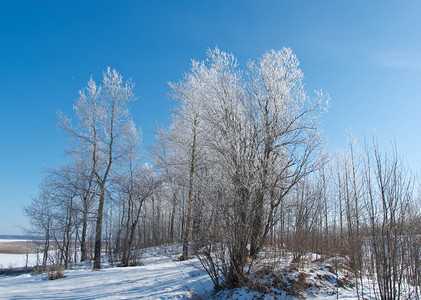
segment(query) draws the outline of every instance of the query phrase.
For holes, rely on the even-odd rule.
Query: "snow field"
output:
[[[7,268],[19,268],[27,266],[32,267],[37,264],[37,253],[31,253],[27,255],[25,254],[16,254],[26,252],[26,246],[27,240],[17,239],[0,239],[0,269]],[[8,251],[2,252],[1,250],[7,249],[8,250],[13,249],[16,248],[16,253]],[[18,248],[23,247],[25,251]]]
[[[189,299],[196,295],[205,300],[212,290],[212,282],[205,272],[197,269],[196,265],[198,261],[177,262],[170,259],[162,248],[150,248],[144,253],[142,259],[143,266],[120,268],[106,268],[99,271],[83,270],[68,270],[64,271],[65,278],[51,281],[46,279],[46,274],[38,275],[0,276],[0,299],[7,299]]]
[[[26,267],[27,257],[25,254],[12,254],[0,253],[0,269],[7,268],[15,268]],[[29,254],[28,257],[28,261],[27,265],[28,267],[32,267],[36,265],[37,263],[37,254]],[[42,260],[42,255],[41,258]]]
[[[180,245],[169,245],[144,249],[141,260],[142,266],[120,268],[116,267],[109,267],[104,263],[104,269],[97,271],[92,271],[89,264],[74,265],[71,270],[64,270],[64,278],[56,280],[47,280],[47,274],[35,275],[27,274],[15,276],[0,276],[0,299],[197,299],[266,299],[303,299],[288,295],[284,289],[276,289],[276,278],[289,278],[290,282],[299,279],[299,275],[304,273],[308,288],[304,290],[302,296],[311,299],[322,299],[326,300],[341,299],[357,299],[357,293],[351,284],[336,289],[337,279],[346,277],[345,270],[334,272],[329,266],[334,262],[328,259],[324,262],[311,261],[289,271],[283,275],[276,270],[267,272],[255,272],[253,276],[257,283],[271,288],[267,294],[244,287],[212,294],[213,284],[207,273],[200,268],[200,263],[197,259],[193,258],[188,261],[178,261],[181,251]],[[375,299],[375,293],[373,289],[373,283],[364,278],[364,298],[368,300]],[[288,256],[276,263],[276,268],[290,265],[291,257]],[[270,258],[262,260],[259,268],[264,268],[266,264],[270,265]]]

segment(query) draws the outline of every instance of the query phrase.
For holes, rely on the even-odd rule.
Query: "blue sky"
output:
[[[148,146],[153,139],[151,131],[157,124],[168,124],[169,116],[168,81],[177,81],[188,70],[191,59],[204,59],[206,50],[217,46],[223,50],[234,53],[243,67],[248,59],[256,59],[267,50],[291,47],[300,60],[308,91],[323,89],[331,95],[331,107],[324,117],[322,126],[330,148],[345,147],[345,132],[351,127],[361,142],[364,130],[369,136],[375,130],[381,142],[387,144],[395,136],[398,148],[414,171],[419,171],[421,166],[421,1],[169,1],[1,1],[0,7],[0,234],[17,234],[26,223],[21,211],[37,193],[44,167],[55,167],[65,162],[64,150],[66,139],[57,129],[56,113],[59,109],[70,115],[79,89],[83,88],[91,74],[98,82],[107,65],[115,68],[136,83],[135,94],[140,99],[132,105],[133,119],[144,132],[144,145]]]

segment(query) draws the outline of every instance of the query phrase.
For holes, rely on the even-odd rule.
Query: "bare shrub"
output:
[[[48,271],[47,280],[53,280],[60,279],[65,277],[64,275],[62,266],[58,265],[57,265],[50,267]]]
[[[142,254],[144,253],[138,252],[134,254],[132,254],[131,259],[129,262],[129,266],[137,266],[141,265],[141,264],[140,260],[141,262]]]

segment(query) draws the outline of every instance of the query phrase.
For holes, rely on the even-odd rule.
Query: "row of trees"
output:
[[[101,255],[106,251],[110,260],[128,266],[137,262],[136,249],[164,243],[182,243],[183,249],[180,259],[184,260],[195,254],[211,277],[217,289],[241,286],[251,267],[265,247],[271,246],[294,252],[297,258],[309,252],[325,255],[339,254],[347,257],[356,276],[358,290],[363,292],[362,277],[368,275],[375,279],[381,299],[399,298],[401,289],[420,286],[420,210],[415,175],[404,167],[395,148],[383,154],[375,141],[359,152],[351,138],[348,150],[329,155],[324,148],[319,125],[320,117],[328,106],[329,97],[320,91],[311,96],[306,93],[298,60],[290,49],[266,52],[258,61],[247,63],[247,70],[240,69],[234,56],[216,48],[209,51],[206,61],[193,61],[190,72],[178,83],[171,83],[172,95],[178,101],[169,128],[157,128],[155,142],[148,153],[153,167],[142,163],[139,154],[140,135],[130,117],[128,105],[134,99],[132,82],[123,82],[121,74],[108,68],[99,87],[91,78],[74,106],[76,123],[60,114],[60,127],[71,139],[69,151],[71,161],[67,166],[48,171],[40,187],[40,194],[25,210],[35,228],[45,236],[43,263],[46,267],[50,240],[59,248],[59,260],[66,268],[70,261],[93,259],[95,270],[101,267]]]
[[[351,137],[348,149],[336,152],[325,166],[300,184],[286,204],[286,210],[276,228],[278,243],[295,252],[296,258],[309,252],[319,254],[323,257],[339,255],[347,258],[349,265],[355,276],[355,285],[361,297],[367,288],[365,278],[371,278],[376,295],[380,299],[416,298],[420,296],[421,272],[420,266],[421,250],[421,216],[418,177],[405,166],[394,145],[385,151],[381,151],[375,138],[370,143],[366,142],[363,150],[357,149],[355,142]]]

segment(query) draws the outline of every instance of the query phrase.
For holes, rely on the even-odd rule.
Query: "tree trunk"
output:
[[[263,199],[258,199],[257,207],[256,207],[254,220],[253,221],[251,238],[250,247],[250,257],[255,258],[260,250],[261,246],[262,234],[263,220],[263,212],[264,214],[263,207]]]
[[[188,250],[189,240],[191,239],[192,223],[193,196],[194,178],[195,167],[196,153],[196,132],[197,120],[195,119],[193,123],[193,139],[191,156],[190,169],[189,187],[188,196],[188,206],[186,222],[186,227],[183,242],[183,253],[179,260],[188,260]]]
[[[46,231],[44,247],[43,252],[43,256],[42,269],[45,270],[46,270],[48,257],[49,246],[50,236],[50,227],[48,226]]]
[[[101,182],[100,189],[100,193],[98,209],[97,214],[97,218],[95,235],[94,256],[94,264],[93,269],[100,269],[101,267],[101,247],[102,229],[103,211],[105,196],[105,184]]]
[[[174,193],[173,200],[173,204],[172,209],[170,223],[170,241],[173,243],[175,243],[175,238],[174,225],[176,210],[176,201],[177,197],[175,191]]]
[[[83,222],[82,229],[81,244],[80,243],[81,250],[81,262],[84,262],[87,258],[87,213],[87,209],[84,209],[83,214]]]
[[[71,199],[70,202],[68,212],[68,221],[66,231],[65,258],[65,269],[68,269],[68,267],[70,256],[70,252],[69,254],[70,248],[70,241],[71,237],[70,233],[72,224],[72,207],[73,199]]]

